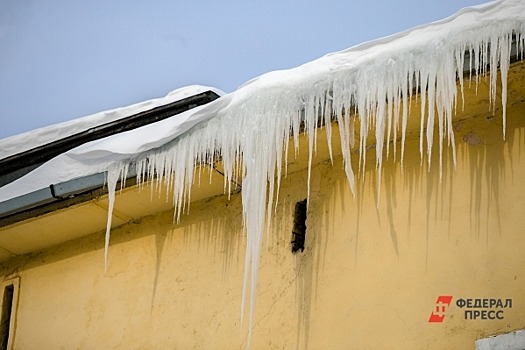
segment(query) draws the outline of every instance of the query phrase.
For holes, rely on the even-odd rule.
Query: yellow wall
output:
[[[302,254],[291,255],[290,245],[294,203],[306,197],[307,174],[304,169],[291,174],[283,180],[279,204],[274,215],[271,232],[263,243],[251,349],[473,349],[475,340],[489,335],[525,328],[525,256],[524,252],[525,204],[525,103],[518,101],[510,104],[506,142],[502,140],[500,122],[489,113],[464,116],[455,121],[458,165],[453,170],[450,153],[446,151],[441,182],[436,153],[430,171],[419,159],[417,134],[408,140],[403,172],[398,162],[385,161],[380,199],[377,203],[377,178],[373,169],[367,169],[366,178],[357,180],[357,194],[354,199],[347,185],[340,157],[318,163],[313,170],[307,225],[306,250]],[[229,199],[221,196],[193,203],[189,217],[184,215],[179,226],[172,224],[172,212],[166,212],[136,220],[112,231],[108,271],[104,272],[102,233],[75,240],[42,252],[1,263],[3,276],[21,276],[14,346],[18,349],[230,349],[246,344],[246,327],[241,340],[239,323],[245,244],[242,228],[240,194]],[[504,320],[466,320],[462,309],[455,305],[458,298],[478,298],[513,299],[513,308],[504,309]],[[431,324],[428,319],[439,295],[452,295],[454,299],[443,323]],[[367,163],[372,168],[373,160],[371,151]]]

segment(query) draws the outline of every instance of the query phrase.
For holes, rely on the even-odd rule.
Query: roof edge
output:
[[[93,127],[81,132],[5,158],[0,160],[0,187],[5,185],[30,172],[44,163],[58,155],[85,143],[134,129],[166,119],[191,109],[208,103],[220,97],[217,93],[209,90],[192,96],[125,117],[108,123]]]

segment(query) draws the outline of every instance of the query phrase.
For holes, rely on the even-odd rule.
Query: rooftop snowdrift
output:
[[[210,90],[216,92],[219,96],[225,93],[217,89],[204,86],[194,85],[177,89],[169,93],[164,97],[141,102],[136,104],[97,113],[92,115],[53,125],[16,135],[0,140],[0,159],[2,159],[54,141],[60,139],[67,137],[101,124],[107,123],[141,112],[195,95]]]
[[[290,70],[271,72],[250,81],[234,92],[204,106],[190,111],[170,124],[169,120],[80,146],[54,159],[27,176],[0,189],[0,196],[3,200],[21,195],[52,183],[107,170],[110,201],[106,249],[109,245],[109,231],[116,184],[119,178],[125,175],[130,164],[137,164],[138,182],[150,180],[166,181],[174,191],[175,218],[179,217],[190,198],[189,188],[193,181],[195,165],[211,165],[220,157],[224,167],[225,189],[232,181],[242,181],[243,214],[247,237],[241,329],[246,300],[250,300],[248,333],[251,333],[259,259],[263,232],[279,189],[281,175],[286,168],[283,152],[288,149],[290,140],[296,145],[302,124],[308,139],[309,157],[311,163],[319,119],[325,125],[330,139],[332,119],[337,121],[342,145],[342,154],[349,185],[354,190],[354,170],[364,169],[366,142],[369,136],[375,139],[376,166],[380,177],[384,151],[389,152],[390,140],[400,140],[400,150],[394,149],[403,159],[408,112],[408,101],[416,89],[420,91],[421,108],[418,122],[420,135],[419,153],[430,162],[434,131],[439,135],[440,163],[445,140],[450,143],[455,158],[452,118],[456,108],[461,110],[464,69],[474,71],[476,83],[479,75],[488,73],[491,88],[489,98],[493,109],[496,104],[496,91],[501,90],[503,126],[506,116],[506,78],[511,58],[511,48],[514,41],[522,55],[525,30],[525,3],[521,0],[505,0],[465,9],[446,19],[332,54]],[[356,118],[359,122],[357,150],[359,154],[358,164],[351,164],[350,152],[354,137],[353,122]],[[497,70],[488,68],[500,67],[502,86],[497,86]],[[459,92],[456,84],[459,79]]]

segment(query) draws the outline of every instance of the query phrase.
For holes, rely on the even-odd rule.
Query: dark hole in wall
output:
[[[305,199],[296,203],[294,213],[294,223],[292,233],[292,242],[291,240],[292,248],[292,253],[295,253],[300,250],[303,252],[304,250],[306,231],[307,205],[307,200]]]
[[[4,294],[2,304],[2,309],[0,321],[0,349],[7,349],[9,337],[10,325],[12,310],[13,299],[14,293],[14,286],[15,285],[11,284],[6,286],[4,290]]]

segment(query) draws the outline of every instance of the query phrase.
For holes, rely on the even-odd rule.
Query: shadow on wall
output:
[[[243,240],[242,213],[240,194],[233,194],[229,200],[223,196],[214,197],[195,203],[191,204],[191,215],[181,215],[181,223],[170,225],[163,225],[164,230],[155,234],[156,257],[152,299],[151,305],[154,305],[160,271],[166,244],[170,244],[174,234],[182,234],[183,249],[197,249],[196,254],[197,259],[201,254],[207,256],[211,255],[220,261],[222,278],[228,276],[233,263],[238,264],[244,248],[240,246]]]
[[[520,160],[513,159],[516,154],[520,155],[525,144],[525,99],[515,96],[508,105],[506,140],[503,139],[502,130],[501,110],[498,106],[494,112],[487,111],[488,101],[484,101],[454,123],[455,142],[457,153],[457,167],[454,167],[451,147],[444,141],[442,163],[440,167],[439,145],[435,142],[430,166],[426,155],[422,161],[419,154],[419,135],[407,136],[405,158],[402,167],[399,161],[399,152],[395,161],[391,153],[389,159],[383,161],[383,172],[379,181],[375,169],[375,155],[373,151],[368,151],[366,173],[357,174],[356,185],[356,196],[353,203],[348,202],[349,196],[341,196],[345,191],[346,179],[339,179],[332,183],[323,184],[324,188],[331,188],[331,201],[326,212],[332,212],[334,207],[340,207],[342,211],[354,218],[355,226],[355,251],[354,260],[357,267],[359,239],[367,229],[363,220],[372,218],[363,212],[371,207],[377,207],[375,219],[383,230],[388,232],[392,247],[399,258],[400,252],[400,239],[410,240],[414,230],[413,220],[424,215],[426,224],[427,254],[430,235],[439,227],[441,232],[446,231],[450,239],[456,228],[451,226],[458,215],[469,225],[462,228],[479,239],[484,239],[488,243],[492,234],[502,235],[501,201],[505,201],[502,186],[510,180],[521,192],[520,181],[513,177]],[[468,196],[467,208],[460,204]],[[378,192],[378,181],[382,182],[380,194]],[[326,217],[327,226],[334,218]],[[417,233],[423,231],[421,227],[416,227]],[[438,140],[437,130],[433,140]],[[420,203],[424,197],[424,208]],[[356,156],[353,163],[357,164]]]

